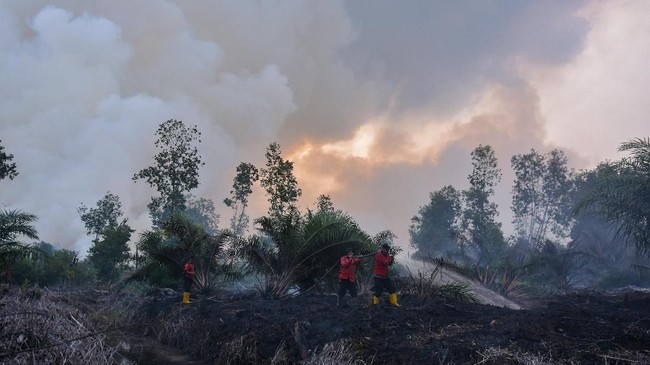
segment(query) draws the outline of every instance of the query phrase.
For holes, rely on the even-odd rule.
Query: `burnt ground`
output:
[[[385,296],[379,306],[368,306],[369,297],[364,296],[337,308],[335,295],[308,295],[286,300],[276,300],[236,296],[199,296],[189,305],[180,305],[180,293],[155,294],[142,301],[130,320],[136,332],[144,336],[156,337],[159,341],[205,363],[260,364],[297,363],[319,353],[327,343],[343,341],[356,364],[650,364],[650,292],[629,290],[615,293],[581,292],[545,299],[520,310],[516,310],[443,298],[420,299],[415,296],[400,296],[401,308],[389,307]]]

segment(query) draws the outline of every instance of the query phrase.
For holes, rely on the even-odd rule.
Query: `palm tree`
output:
[[[611,172],[607,174],[597,182],[595,188],[577,205],[576,212],[580,212],[590,209],[602,215],[606,221],[617,224],[619,234],[635,245],[639,253],[643,255],[650,254],[650,139],[637,138],[621,144],[618,150],[622,152],[631,152],[630,156],[611,164]]]
[[[346,214],[339,212],[320,212],[315,214],[309,214],[295,225],[284,224],[278,228],[269,217],[263,217],[256,220],[260,227],[260,233],[242,242],[240,252],[256,272],[264,275],[265,281],[259,289],[263,295],[278,298],[287,297],[292,287],[297,286],[302,290],[310,288],[317,284],[320,278],[329,274],[337,264],[345,248],[352,248],[358,252],[366,249],[371,250],[371,238]]]
[[[194,222],[182,213],[175,213],[162,226],[162,230],[144,232],[137,244],[138,248],[148,259],[144,266],[126,280],[127,281],[144,277],[157,267],[162,267],[168,275],[180,278],[182,273],[182,268],[185,261],[190,258],[194,260],[196,271],[194,286],[198,291],[205,291],[213,288],[217,276],[231,277],[236,276],[232,271],[231,261],[223,257],[224,245],[232,238],[232,234],[227,230],[219,230],[213,235],[208,234],[200,224]]]
[[[31,246],[20,243],[16,239],[22,236],[32,239],[38,239],[37,232],[33,224],[37,219],[35,215],[15,210],[10,210],[4,209],[0,211],[0,271],[7,281],[11,281],[11,266],[18,257],[38,253],[39,251]]]

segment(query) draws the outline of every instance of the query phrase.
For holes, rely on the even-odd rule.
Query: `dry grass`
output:
[[[621,350],[614,352],[610,352],[605,355],[598,355],[603,361],[603,365],[637,365],[650,364],[650,352],[646,351],[629,351],[621,349]]]
[[[223,365],[248,364],[258,364],[260,360],[257,355],[257,342],[254,332],[246,335],[235,338],[230,341],[223,344],[220,349],[218,358],[215,364]]]
[[[116,349],[107,345],[105,332],[99,331],[95,328],[82,312],[72,306],[66,297],[48,290],[35,289],[21,290],[17,289],[0,298],[0,363],[23,364],[116,364],[114,357]]]
[[[503,364],[505,363],[510,364],[533,365],[551,365],[555,364],[551,359],[539,354],[535,355],[524,352],[505,349],[497,347],[488,348],[483,351],[479,352],[481,359],[477,364]]]
[[[290,359],[289,353],[286,346],[285,342],[284,341],[280,343],[280,344],[276,350],[275,354],[271,360],[270,365],[288,365],[292,363]]]
[[[320,351],[316,349],[311,357],[307,360],[302,362],[302,364],[309,365],[369,365],[373,362],[367,362],[359,359],[354,350],[354,346],[346,339],[325,344]]]

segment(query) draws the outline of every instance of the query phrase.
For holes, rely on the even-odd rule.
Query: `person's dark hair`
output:
[[[387,244],[385,243],[381,245],[381,248],[387,250],[391,249],[389,248],[391,247]]]

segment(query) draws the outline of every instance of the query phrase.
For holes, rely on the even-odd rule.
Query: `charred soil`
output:
[[[177,348],[196,359],[209,363],[234,364],[290,364],[311,359],[323,352],[327,344],[337,344],[359,364],[553,364],[564,363],[587,364],[611,364],[650,363],[650,293],[632,290],[618,293],[581,292],[545,299],[526,309],[517,310],[440,298],[423,300],[414,296],[400,296],[401,308],[389,306],[385,297],[379,305],[369,305],[369,298],[364,296],[337,306],[336,297],[325,295],[307,295],[285,300],[277,300],[232,296],[199,296],[190,304],[180,304],[180,295],[151,295],[139,305],[130,319],[141,335],[155,337],[163,343]]]

